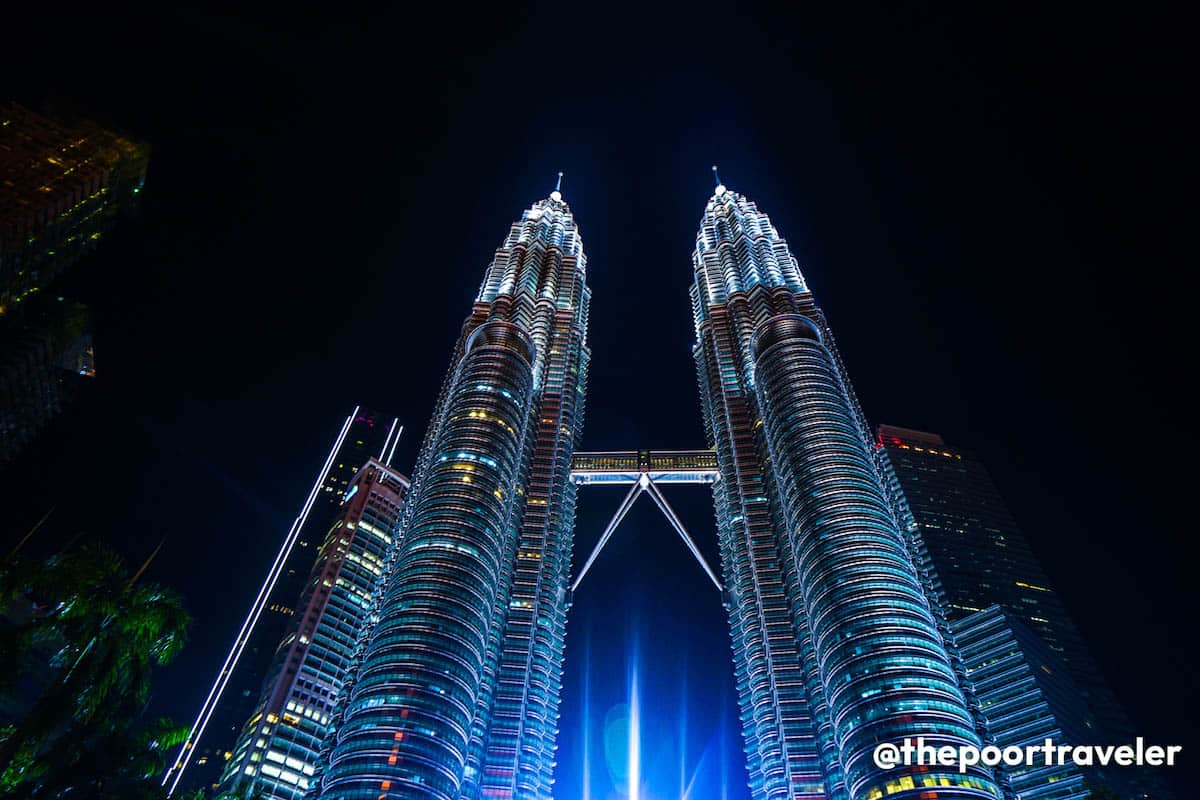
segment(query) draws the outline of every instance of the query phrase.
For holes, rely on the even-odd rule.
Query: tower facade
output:
[[[408,478],[396,472],[375,457],[370,457],[342,494],[341,510],[328,528],[298,602],[287,634],[279,641],[252,715],[246,720],[223,773],[222,787],[284,800],[302,797],[310,785],[338,696],[342,690],[355,649],[358,630],[363,626],[409,486]]]
[[[524,212],[495,254],[459,338],[414,471],[414,481],[361,646],[321,779],[320,798],[549,798],[556,738],[575,497],[569,464],[581,430],[589,352],[585,342],[590,299],[582,243],[570,209],[557,191]]]
[[[695,243],[691,297],[696,333],[694,350],[707,437],[716,451],[721,478],[713,490],[750,788],[754,798],[869,800],[881,797],[914,800],[935,788],[938,798],[996,798],[1000,792],[989,772],[901,766],[884,772],[872,763],[875,744],[921,735],[933,746],[979,744],[975,725],[938,620],[875,458],[872,440],[827,325],[785,241],[753,202],[719,184],[707,205]]]

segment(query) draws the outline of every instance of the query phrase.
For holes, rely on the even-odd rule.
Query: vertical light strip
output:
[[[392,436],[398,422],[398,418],[394,418],[383,444],[378,459],[382,461],[384,460],[384,456],[387,451],[389,443],[391,442]]]
[[[392,442],[391,448],[386,458],[385,465],[390,467],[396,447],[404,429],[402,424],[396,432],[394,440]],[[399,421],[397,417],[393,424],[394,425]]]
[[[242,626],[192,727],[188,738],[182,746],[173,765],[166,773],[160,785],[165,785],[171,781],[168,791],[168,798],[173,794],[217,705],[267,601],[310,511],[322,484],[360,408],[356,406],[353,412],[346,419],[303,506],[300,514],[294,521]]]

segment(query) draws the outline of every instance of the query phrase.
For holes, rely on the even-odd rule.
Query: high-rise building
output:
[[[219,782],[239,734],[256,707],[272,660],[294,620],[298,604],[329,527],[345,510],[341,503],[356,477],[373,456],[389,465],[401,432],[397,420],[357,407],[343,421],[296,520],[284,540],[197,717],[190,736],[166,779],[172,784],[193,788],[212,787]]]
[[[1078,773],[995,775],[989,768],[905,765],[883,770],[873,760],[878,744],[921,737],[930,748],[976,746],[1013,730],[975,713],[1004,700],[986,667],[992,641],[963,628],[969,663],[956,647],[937,566],[883,448],[868,428],[826,321],[784,240],[753,202],[719,183],[705,209],[693,255],[694,351],[708,443],[701,482],[713,486],[723,581],[710,572],[727,606],[751,794],[757,800],[1010,800],[1018,778],[1030,790],[1079,788]],[[552,785],[575,499],[571,457],[579,437],[589,356],[586,339],[589,302],[582,245],[572,214],[557,191],[525,212],[496,252],[458,341],[414,470],[414,483],[397,525],[338,697],[318,766],[267,735],[276,721],[254,719],[229,774],[268,767],[293,786],[307,780],[321,800],[550,798]],[[652,491],[651,457],[605,452],[583,462],[634,486],[599,546],[640,491]],[[1022,713],[1038,714],[1056,703],[1064,725],[1077,723],[1064,675],[1016,698]],[[1013,632],[1028,665],[1045,653]],[[973,692],[972,669],[983,691]]]
[[[0,465],[11,459],[70,400],[79,383],[78,376],[94,376],[90,323],[86,308],[61,297],[52,300],[46,291],[52,281],[67,267],[95,248],[121,212],[134,208],[145,179],[149,147],[86,120],[69,123],[44,117],[14,103],[0,104]]]
[[[1093,743],[1088,710],[1065,665],[1046,643],[1017,617],[996,605],[954,621],[952,628],[978,707],[978,714],[990,743],[1000,747],[1041,747],[1047,738],[1057,744],[1084,745]],[[1081,770],[1072,763],[1053,765],[1040,764],[998,767],[1012,794],[1021,800],[1085,800],[1090,793]]]
[[[40,297],[25,304],[17,311],[0,318],[0,465],[10,461],[64,406],[75,394],[81,383],[96,374],[89,313],[85,306],[59,298]]]
[[[523,212],[494,256],[459,338],[414,471],[413,485],[362,648],[321,776],[322,798],[550,798],[556,741],[575,495],[569,464],[581,430],[589,353],[586,342],[589,301],[583,247],[573,215],[558,190]]]
[[[875,745],[920,735],[936,746],[979,745],[975,723],[940,625],[873,452],[873,438],[865,423],[827,323],[783,238],[751,200],[718,184],[705,209],[693,254],[694,282],[690,290],[697,338],[694,347],[706,433],[716,452],[721,478],[713,487],[750,789],[755,799],[850,800],[998,797],[999,791],[990,771],[911,766],[882,771],[872,762]]]
[[[281,800],[300,798],[308,790],[336,703],[345,682],[357,640],[382,571],[409,485],[409,479],[393,470],[372,456],[350,483],[341,500],[341,512],[328,528],[286,635],[279,643],[255,708],[244,726],[224,770],[223,787]]]
[[[1133,741],[1132,725],[1086,647],[1082,637],[982,463],[972,453],[948,444],[938,434],[881,424],[878,429],[876,446],[886,455],[887,471],[894,475],[917,529],[951,621],[957,621],[997,604],[1030,627],[1065,664],[1089,711],[1086,722],[1089,744],[1126,744]],[[1122,797],[1168,797],[1167,793],[1146,770],[1109,771],[1107,780]]]
[[[945,596],[948,615],[957,619],[997,603],[1019,616],[1044,639],[1070,666],[1077,676],[1087,672],[1082,685],[1098,683],[1095,666],[1085,654],[1083,642],[1026,539],[1014,521],[982,463],[960,448],[948,446],[939,435],[881,424],[876,441],[885,452],[927,548]]]
[[[67,123],[37,114],[14,103],[0,106],[0,315],[10,312],[49,284],[61,271],[94,248],[122,211],[135,206],[145,181],[149,152],[148,146],[87,121]]]

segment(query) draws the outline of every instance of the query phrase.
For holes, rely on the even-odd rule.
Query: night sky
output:
[[[756,200],[790,244],[831,323],[869,419],[937,432],[983,458],[1143,737],[1186,747],[1174,777],[1184,793],[1196,695],[1194,575],[1184,518],[1194,504],[1190,375],[1194,297],[1184,285],[1184,208],[1169,197],[1184,167],[1181,21],[1138,11],[897,7],[846,12],[815,5],[779,13],[694,6],[682,14],[611,5],[595,15],[561,4],[480,12],[455,6],[445,19],[411,8],[384,15],[290,9],[286,16],[156,11],[83,17],[65,11],[13,24],[0,51],[0,94],[38,110],[73,109],[152,143],[143,211],[71,271],[60,292],[92,305],[99,374],[85,395],[1,475],[5,542],[15,541],[52,506],[56,511],[30,548],[46,552],[77,534],[110,542],[136,562],[167,538],[147,577],[179,590],[196,620],[187,650],[157,677],[150,711],[190,722],[343,417],[358,403],[398,416],[408,428],[394,463],[408,470],[484,266],[520,211],[551,191],[556,171],[582,231],[593,295],[586,449],[703,447],[687,292],[694,235],[718,163],[724,183]],[[560,798],[580,797],[585,674],[591,674],[592,797],[616,796],[602,743],[605,719],[620,716],[630,670],[640,672],[648,796],[679,796],[681,752],[696,800],[746,797],[724,616],[716,592],[645,497],[580,589],[570,622],[558,778]],[[594,487],[581,494],[575,562],[581,564],[622,493]],[[668,495],[715,564],[709,493],[683,489]],[[687,707],[687,744],[679,746],[680,705]]]

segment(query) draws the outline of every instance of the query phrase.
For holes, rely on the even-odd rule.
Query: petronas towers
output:
[[[705,207],[693,254],[694,349],[705,429],[718,466],[713,493],[749,783],[754,799],[833,800],[1000,798],[991,772],[876,767],[870,758],[875,744],[920,735],[933,744],[980,744],[941,613],[915,564],[916,550],[837,352],[831,331],[785,242],[753,202],[719,184]],[[346,680],[310,795],[326,800],[551,798],[571,571],[575,500],[571,460],[581,436],[590,351],[586,342],[590,299],[582,241],[572,211],[557,190],[525,211],[495,253],[458,339]]]

